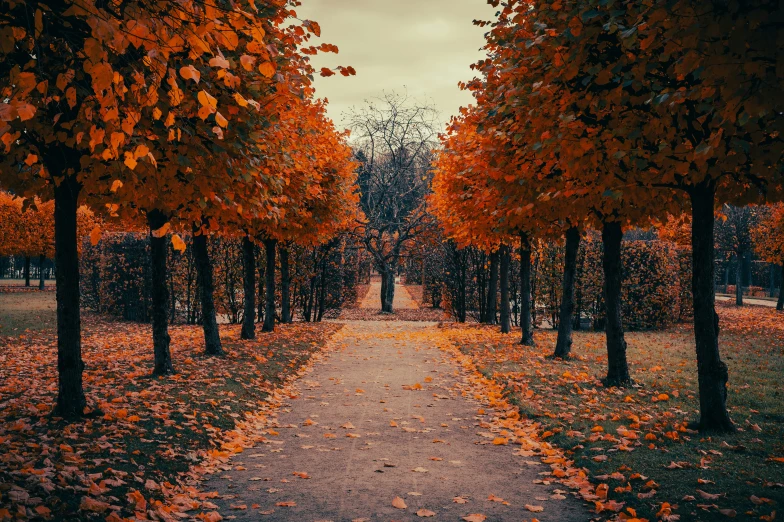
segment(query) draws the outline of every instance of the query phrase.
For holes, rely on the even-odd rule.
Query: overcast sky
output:
[[[358,76],[348,78],[338,75],[328,78],[317,78],[315,85],[319,97],[328,98],[330,103],[329,113],[340,129],[345,127],[343,114],[351,108],[361,106],[365,100],[379,96],[385,91],[407,92],[411,97],[430,102],[439,110],[442,122],[447,122],[460,106],[471,103],[472,97],[458,88],[457,83],[471,79],[474,75],[469,66],[485,56],[479,51],[484,43],[484,29],[472,25],[474,19],[490,20],[495,12],[484,0],[303,0],[303,5],[297,9],[298,18],[317,21],[322,29],[322,41],[338,45],[341,53],[318,55],[313,62],[317,69],[339,65],[354,66]]]

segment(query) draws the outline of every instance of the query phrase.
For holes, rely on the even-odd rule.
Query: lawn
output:
[[[177,375],[164,379],[150,377],[153,364],[150,326],[111,321],[87,314],[84,321],[85,388],[92,414],[85,422],[68,424],[50,415],[57,389],[55,339],[50,331],[0,337],[0,489],[0,520],[23,518],[58,520],[84,518],[86,512],[99,520],[118,520],[138,512],[162,521],[214,511],[207,494],[198,493],[194,487],[206,471],[222,467],[227,457],[263,439],[265,419],[284,385],[304,368],[313,354],[323,349],[328,339],[341,328],[336,324],[301,324],[280,326],[275,334],[260,335],[257,342],[239,341],[239,326],[220,327],[227,356],[219,359],[204,357],[200,327],[180,326],[171,328],[173,358]]]
[[[784,315],[763,307],[736,308],[721,304],[721,350],[730,370],[729,408],[739,432],[728,436],[702,435],[688,429],[687,424],[697,418],[698,405],[694,343],[691,328],[683,324],[664,332],[636,332],[627,334],[629,360],[635,386],[625,389],[604,389],[599,382],[607,368],[603,333],[575,332],[574,360],[559,361],[548,358],[555,344],[555,331],[536,331],[537,348],[517,345],[517,335],[503,336],[492,327],[448,325],[444,327],[460,350],[471,357],[482,373],[504,386],[509,398],[525,416],[538,422],[540,437],[564,450],[577,468],[584,468],[596,487],[596,511],[608,518],[630,507],[642,518],[693,520],[708,521],[732,518],[751,520],[773,520],[784,503],[784,373]]]
[[[54,291],[39,291],[35,289],[5,287],[0,284],[0,337],[18,335],[28,330],[36,331],[56,328],[56,295]]]

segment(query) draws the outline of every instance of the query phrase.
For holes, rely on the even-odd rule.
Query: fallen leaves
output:
[[[137,512],[168,521],[175,511],[209,522],[222,520],[208,500],[209,496],[182,484],[217,466],[252,444],[251,430],[259,420],[256,413],[268,410],[281,402],[279,387],[296,374],[339,328],[328,324],[283,326],[280,331],[253,342],[239,342],[239,327],[220,327],[227,356],[218,360],[202,356],[203,334],[199,326],[173,326],[170,330],[173,351],[181,362],[178,374],[164,380],[150,379],[153,351],[148,327],[106,320],[93,315],[84,317],[83,357],[92,370],[88,375],[89,407],[102,411],[79,424],[68,425],[49,415],[57,391],[56,374],[46,369],[57,359],[55,337],[45,333],[2,339],[7,366],[0,368],[0,393],[5,404],[0,411],[0,478],[3,506],[13,513],[28,506],[38,514],[55,520],[84,519],[87,513],[114,520],[131,517]],[[261,363],[256,357],[259,352],[271,355]],[[30,371],[16,374],[11,369],[25,367]],[[308,473],[297,471],[299,479],[309,479]],[[31,498],[39,498],[38,505],[29,503]]]
[[[397,509],[406,509],[407,505],[404,500],[400,497],[395,497],[392,501],[392,506],[396,508]]]

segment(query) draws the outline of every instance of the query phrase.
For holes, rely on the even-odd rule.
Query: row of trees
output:
[[[214,285],[208,242],[214,235],[243,241],[246,294],[255,296],[255,243],[264,245],[268,266],[276,266],[276,244],[281,241],[315,245],[330,239],[355,213],[354,166],[345,135],[337,132],[325,113],[324,103],[313,99],[311,54],[338,51],[334,45],[309,46],[311,35],[321,35],[317,22],[299,20],[287,2],[276,0],[221,2],[166,1],[154,3],[132,0],[115,6],[90,0],[70,2],[1,0],[0,7],[0,139],[4,153],[0,159],[0,186],[29,201],[53,201],[57,301],[58,367],[59,382],[56,414],[67,418],[82,416],[86,403],[82,382],[78,209],[85,204],[111,229],[150,230],[154,374],[165,375],[175,371],[169,350],[168,317],[167,252],[169,239],[178,251],[187,248],[180,235],[190,235],[199,280],[206,351],[213,356],[222,354],[212,291]],[[267,297],[264,330],[274,329],[274,271],[266,271]],[[255,337],[255,302],[247,298],[242,338]],[[322,76],[355,74],[351,67],[321,70]],[[100,228],[90,234],[94,242],[100,241]]]
[[[278,245],[277,265],[270,270],[276,272],[275,321],[285,323],[296,321],[317,322],[337,314],[345,304],[355,302],[360,273],[368,265],[356,240],[344,232],[324,244],[311,246],[285,242]],[[135,233],[105,233],[97,246],[86,244],[80,259],[82,276],[81,292],[85,307],[130,321],[150,323],[152,316],[152,287],[149,236]],[[243,241],[231,238],[218,238],[208,243],[208,253],[213,267],[215,309],[220,322],[233,324],[244,324],[246,301],[243,264]],[[203,324],[202,304],[192,237],[185,237],[187,248],[181,253],[170,247],[167,252],[167,283],[169,294],[169,323]],[[253,298],[256,304],[256,321],[264,322],[265,317],[266,291],[265,284],[267,269],[266,256],[259,254],[260,247],[254,244],[257,282]]]
[[[773,203],[782,199],[782,104],[783,58],[776,45],[783,7],[770,0],[691,2],[615,0],[604,2],[513,0],[494,3],[500,10],[487,35],[488,59],[474,65],[482,76],[466,84],[477,100],[452,121],[438,162],[431,205],[448,235],[461,245],[472,245],[499,252],[503,268],[511,245],[523,244],[522,285],[525,296],[530,294],[530,245],[533,239],[566,238],[558,337],[554,357],[570,356],[576,257],[585,228],[599,230],[602,237],[608,361],[607,385],[629,384],[621,305],[621,245],[624,229],[690,211],[693,279],[694,327],[698,364],[701,430],[732,431],[734,427],[726,408],[728,371],[719,354],[719,325],[714,296],[714,213],[721,204]],[[524,309],[523,343],[531,343],[530,310]],[[502,313],[502,330],[509,330]]]
[[[26,286],[30,286],[31,259],[37,259],[38,263],[39,289],[44,290],[44,269],[46,261],[54,258],[54,224],[53,215],[54,205],[53,201],[43,202],[37,198],[25,200],[5,191],[0,190],[0,258],[16,256],[24,257],[23,274],[26,281]],[[77,227],[83,237],[94,225],[94,216],[89,210],[82,208],[77,215]]]
[[[499,280],[507,277],[511,326],[520,326],[521,308],[521,262],[526,252],[518,246],[512,249],[508,274],[501,270],[500,263],[492,263],[493,255],[476,247],[469,246],[461,248],[453,241],[435,242],[424,252],[407,261],[406,281],[423,282],[423,300],[434,307],[444,307],[459,323],[468,320],[490,324],[501,324]],[[655,232],[634,230],[624,235],[622,254],[622,308],[625,327],[637,330],[660,329],[691,318],[692,308],[691,295],[690,252],[669,241],[658,240]],[[530,247],[530,322],[536,326],[559,327],[559,311],[562,300],[562,281],[565,244],[561,241],[537,240]],[[572,318],[574,329],[589,328],[603,330],[606,322],[606,310],[603,293],[602,242],[600,234],[589,230],[581,242],[577,255],[575,279],[575,311]]]

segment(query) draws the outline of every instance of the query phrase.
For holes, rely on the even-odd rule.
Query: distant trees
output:
[[[774,205],[761,208],[759,214],[759,218],[751,230],[751,238],[755,252],[765,261],[781,267],[781,278],[778,299],[776,309],[780,311],[784,310],[784,204],[779,203]]]
[[[353,110],[349,117],[358,169],[358,184],[361,195],[360,206],[363,214],[358,221],[356,230],[373,259],[375,268],[382,276],[381,309],[387,313],[393,313],[394,285],[395,277],[405,246],[431,225],[424,199],[429,192],[434,147],[437,143],[436,111],[431,107],[418,104],[404,95],[388,93],[380,99],[371,101],[363,108]]]
[[[716,250],[723,256],[734,255],[736,260],[735,287],[735,301],[737,306],[743,306],[743,294],[744,266],[750,264],[753,244],[752,237],[752,230],[755,226],[758,219],[758,207],[747,206],[741,207],[726,204],[721,207],[719,219],[716,220],[715,231]]]

